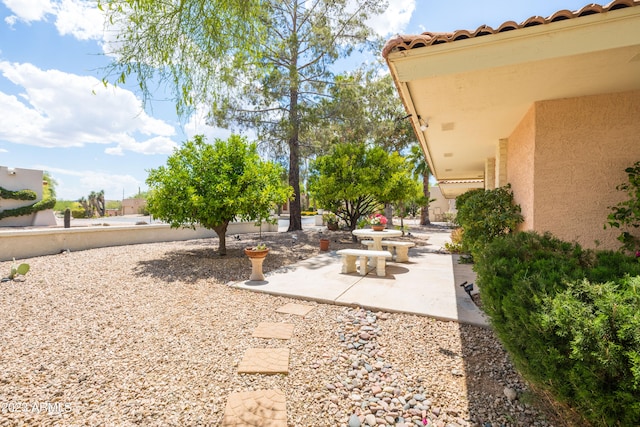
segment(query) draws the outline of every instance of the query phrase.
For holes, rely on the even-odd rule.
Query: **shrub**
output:
[[[610,207],[612,212],[608,215],[605,227],[624,228],[630,229],[630,227],[637,229],[640,225],[640,160],[631,167],[624,169],[628,176],[628,183],[623,183],[615,187],[619,191],[624,191],[628,194],[629,199],[619,203],[615,206]],[[640,249],[640,237],[625,230],[618,236],[618,240],[622,243],[622,249],[630,251],[635,251]]]
[[[464,230],[462,245],[463,251],[469,252],[474,256],[481,251],[484,246],[498,236],[508,234],[515,230],[516,226],[523,221],[520,206],[513,203],[513,194],[509,185],[491,190],[473,190],[458,197],[457,202],[457,213],[456,220]]]
[[[548,389],[558,398],[581,410],[585,417],[602,425],[616,425],[612,419],[640,420],[640,407],[629,404],[635,399],[640,402],[640,349],[639,278],[625,279],[625,274],[640,275],[640,262],[621,253],[584,250],[577,244],[561,241],[548,233],[543,235],[532,232],[520,233],[496,238],[477,255],[475,264],[483,307],[490,319],[495,330],[519,371],[531,381]],[[630,326],[639,332],[630,332]]]
[[[547,332],[561,338],[566,344],[562,351],[555,353],[565,368],[553,379],[562,386],[557,388],[560,398],[567,400],[596,425],[619,426],[636,426],[640,421],[640,316],[638,312],[640,305],[640,276],[628,277],[603,283],[592,283],[585,279],[570,283],[566,289],[548,300],[545,305],[546,315],[543,319],[542,325]]]
[[[459,227],[452,230],[451,235],[451,243],[445,243],[445,249],[452,253],[462,253],[462,243],[463,229]]]
[[[76,219],[83,218],[85,218],[86,213],[84,208],[76,208],[71,210],[71,216]]]

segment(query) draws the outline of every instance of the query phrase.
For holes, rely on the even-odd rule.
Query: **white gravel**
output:
[[[434,426],[471,426],[560,425],[544,419],[544,413],[532,406],[533,396],[513,370],[503,350],[489,330],[410,315],[366,312],[357,308],[312,303],[316,308],[305,318],[275,313],[275,308],[295,300],[231,288],[226,283],[247,279],[251,265],[241,249],[258,241],[258,235],[242,235],[240,242],[228,235],[226,258],[215,255],[216,239],[112,247],[28,259],[31,269],[24,282],[0,282],[0,425],[121,426],[215,426],[221,423],[228,394],[233,392],[277,388],[286,394],[289,426],[345,426],[356,417],[363,425],[422,425],[423,410]],[[258,339],[250,336],[259,322],[289,321],[295,324],[294,337],[284,344],[292,350],[289,375],[239,375],[235,370],[247,347],[282,347],[283,341]],[[266,272],[317,253],[317,232],[299,232],[295,244],[288,233],[262,233],[271,250],[263,266]],[[346,233],[332,233],[332,249],[354,245]],[[354,348],[364,324],[369,332],[365,345]],[[505,394],[505,387],[517,392],[517,400],[510,401]],[[0,263],[0,277],[8,274],[10,262]],[[408,401],[419,395],[412,407]]]

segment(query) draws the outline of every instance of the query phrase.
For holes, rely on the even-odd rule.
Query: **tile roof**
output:
[[[385,45],[382,52],[383,57],[386,59],[391,52],[408,50],[416,48],[451,42],[514,30],[566,20],[599,13],[603,13],[614,10],[629,7],[640,6],[640,0],[615,0],[604,6],[593,3],[586,5],[577,11],[561,10],[546,18],[538,16],[531,17],[519,24],[513,21],[507,21],[502,24],[496,29],[486,25],[478,27],[475,31],[463,30],[458,30],[448,33],[425,32],[418,35],[398,35],[389,40]]]

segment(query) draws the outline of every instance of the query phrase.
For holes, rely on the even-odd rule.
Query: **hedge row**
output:
[[[549,390],[558,398],[578,410],[586,419],[598,426],[640,426],[640,261],[618,252],[584,250],[577,244],[564,242],[548,234],[541,235],[533,232],[522,232],[494,239],[474,260],[483,306],[495,330],[520,372],[532,382]]]

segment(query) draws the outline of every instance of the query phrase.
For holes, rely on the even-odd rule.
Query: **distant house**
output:
[[[134,198],[127,199],[123,199],[122,204],[122,215],[133,215],[142,214],[146,207],[147,203],[146,199]]]
[[[575,12],[562,10],[546,18],[535,16],[521,23],[506,22],[496,29],[484,25],[474,31],[461,30],[450,33],[426,33],[409,36],[398,36],[388,41],[382,51],[430,167],[445,197],[452,198],[471,188],[482,187],[489,189],[510,183],[525,219],[521,230],[549,231],[562,239],[593,247],[599,242],[602,247],[618,249],[617,230],[603,229],[609,208],[628,196],[615,190],[615,185],[628,181],[624,169],[640,159],[640,6],[640,0],[616,0],[605,6],[590,4]]]

